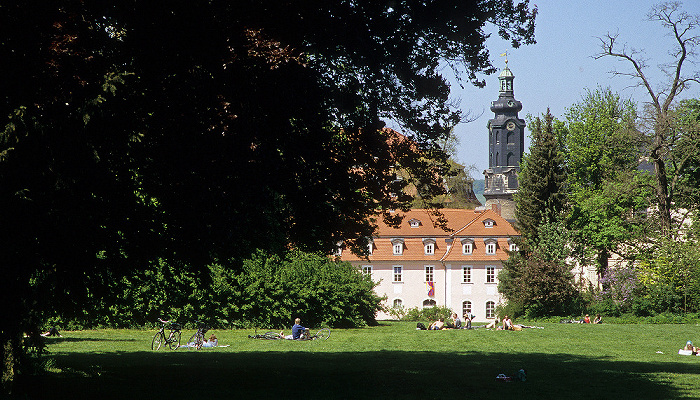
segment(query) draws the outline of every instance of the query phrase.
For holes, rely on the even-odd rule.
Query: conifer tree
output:
[[[553,124],[553,117],[548,109],[542,120],[538,115],[531,124],[532,140],[530,151],[524,158],[519,175],[519,187],[518,192],[515,196],[516,212],[520,231],[526,242],[534,245],[538,243],[538,227],[547,220],[552,221],[558,219],[566,203],[566,174],[561,143],[554,133]]]

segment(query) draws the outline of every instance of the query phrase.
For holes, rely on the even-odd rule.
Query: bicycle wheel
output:
[[[152,350],[158,350],[165,341],[165,339],[162,332],[157,332],[153,338],[152,345]]]
[[[180,347],[181,334],[180,330],[175,332],[171,332],[168,342],[171,350],[175,350]]]
[[[274,332],[270,331],[265,333],[264,336],[265,339],[272,340],[282,339],[283,338],[278,332]]]
[[[320,330],[313,336],[313,339],[323,340],[327,340],[329,338],[330,334],[330,329],[326,328],[324,328]]]

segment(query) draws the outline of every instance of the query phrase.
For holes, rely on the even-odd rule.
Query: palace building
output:
[[[447,221],[447,231],[434,224],[434,217],[427,210],[415,209],[405,213],[400,227],[392,227],[379,220],[376,233],[371,240],[366,258],[357,256],[346,250],[339,253],[340,259],[351,262],[379,284],[374,290],[381,296],[386,296],[387,307],[403,308],[445,306],[462,316],[467,312],[475,313],[477,322],[495,318],[495,308],[502,300],[498,290],[498,273],[503,269],[503,262],[516,247],[513,239],[519,235],[511,223],[515,221],[515,208],[513,196],[518,187],[517,176],[524,149],[524,120],[517,118],[523,104],[513,98],[513,75],[507,65],[499,76],[500,86],[499,98],[490,106],[495,116],[488,122],[489,146],[489,168],[484,173],[486,180],[485,194],[486,206],[473,209],[440,209]],[[391,318],[389,313],[379,313],[378,320]]]

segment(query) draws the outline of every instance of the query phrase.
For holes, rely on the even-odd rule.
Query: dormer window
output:
[[[368,246],[368,255],[372,255],[373,251],[373,246],[374,248],[373,244],[374,245],[372,241],[369,241]]]
[[[421,221],[417,219],[411,219],[409,222],[411,228],[417,228],[421,226]]]
[[[472,239],[468,239],[466,238],[461,240],[462,246],[462,253],[466,255],[471,255],[473,252],[474,247],[474,243]]]
[[[484,239],[485,245],[485,253],[488,255],[495,255],[496,253],[497,244],[497,240],[492,238],[486,238],[488,239]]]
[[[519,249],[517,245],[512,239],[508,239],[509,247],[509,251],[514,252],[519,251]]]
[[[396,239],[392,239],[392,244],[393,254],[396,255],[402,255],[403,253],[404,247],[404,243],[403,239],[398,238]]]
[[[435,239],[425,239],[423,240],[424,248],[424,254],[427,255],[434,255],[435,253],[435,246],[436,242]]]
[[[483,221],[485,227],[487,228],[491,228],[495,225],[495,221],[491,219],[487,219]]]

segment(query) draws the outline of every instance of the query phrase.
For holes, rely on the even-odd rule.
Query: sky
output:
[[[483,179],[483,172],[488,166],[488,150],[487,121],[495,116],[489,109],[490,103],[498,98],[498,74],[506,64],[502,53],[507,51],[508,65],[514,75],[514,97],[524,105],[519,117],[524,120],[528,114],[535,116],[545,113],[548,107],[556,118],[562,119],[567,108],[581,101],[587,89],[595,90],[599,86],[603,88],[609,87],[625,99],[631,99],[639,105],[648,99],[648,93],[642,88],[629,87],[635,83],[628,78],[609,74],[612,69],[629,72],[632,66],[609,56],[596,60],[592,57],[600,51],[600,38],[609,32],[619,35],[618,42],[633,48],[646,51],[649,79],[655,87],[664,82],[664,76],[656,66],[672,60],[668,53],[675,41],[659,23],[648,21],[646,16],[656,1],[642,0],[575,1],[555,0],[531,0],[530,5],[536,4],[538,9],[535,33],[537,44],[525,46],[515,49],[494,34],[487,42],[491,61],[499,72],[485,77],[487,85],[481,89],[466,85],[463,90],[456,84],[452,85],[453,98],[458,101],[463,112],[480,117],[472,122],[459,124],[454,130],[460,141],[457,160],[465,166],[475,165],[476,170],[471,172],[473,179]],[[700,0],[685,0],[682,7],[684,11],[700,15]],[[696,85],[683,92],[680,98],[700,98],[700,85]],[[700,63],[695,67],[686,61],[684,71],[700,70]],[[527,129],[525,147],[527,153],[530,143]]]

